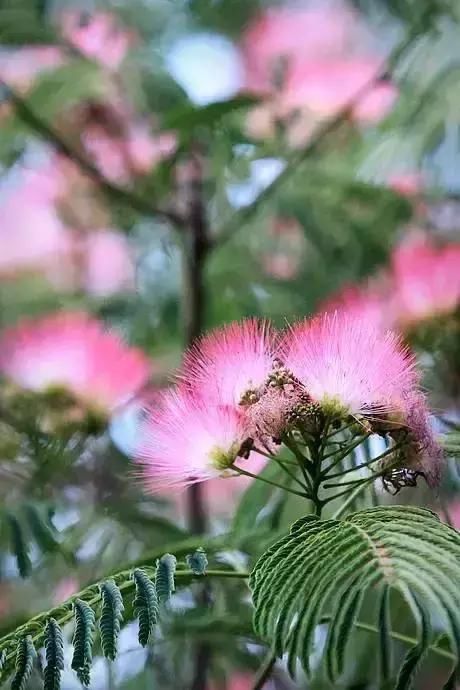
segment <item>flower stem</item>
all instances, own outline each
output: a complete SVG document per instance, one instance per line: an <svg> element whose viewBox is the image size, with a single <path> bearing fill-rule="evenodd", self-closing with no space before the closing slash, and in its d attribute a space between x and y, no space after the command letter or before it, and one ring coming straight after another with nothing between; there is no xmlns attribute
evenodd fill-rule
<svg viewBox="0 0 460 690"><path fill-rule="evenodd" d="M349 468L341 472L338 472L327 476L328 480L343 476L354 471L356 471L366 467L380 460L389 455L396 450L400 448L405 444L399 443L388 448L382 453L378 456L367 461L357 466Z"/></svg>
<svg viewBox="0 0 460 690"><path fill-rule="evenodd" d="M335 500L343 495L349 494L348 497L335 512L331 518L337 520L347 509L353 502L364 490L368 485L374 481L375 477L373 476L363 481L363 482L352 491L347 490L326 499L327 503Z"/></svg>
<svg viewBox="0 0 460 690"><path fill-rule="evenodd" d="M276 487L293 494L301 496L305 498L309 498L309 495L307 493L298 491L287 486L278 483L250 472L242 469L236 466L237 465L232 465L230 469L234 469L237 473L266 483Z"/></svg>

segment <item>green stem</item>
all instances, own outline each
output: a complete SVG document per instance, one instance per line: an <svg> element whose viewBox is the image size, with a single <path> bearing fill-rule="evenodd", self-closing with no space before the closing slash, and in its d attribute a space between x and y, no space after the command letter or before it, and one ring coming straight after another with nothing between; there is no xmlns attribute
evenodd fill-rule
<svg viewBox="0 0 460 690"><path fill-rule="evenodd" d="M258 670L255 677L254 682L252 686L252 690L262 690L271 673L276 662L276 657L270 649Z"/></svg>
<svg viewBox="0 0 460 690"><path fill-rule="evenodd" d="M327 460L331 457L336 456L339 451L340 455L334 459L332 463L322 471L322 477L326 476L330 470L347 457L351 452L365 441L371 434L370 432L364 436L361 436L355 441L351 444L347 446L345 450L340 453L340 450L336 450L324 456L323 460Z"/></svg>
<svg viewBox="0 0 460 690"><path fill-rule="evenodd" d="M255 475L248 471L244 470L240 468L235 465L231 465L231 469L233 469L239 474L250 477L250 478L261 481L276 487L293 494L300 496L304 498L309 498L309 495L307 493L298 491L289 487L285 485L278 484L278 483L261 476Z"/></svg>
<svg viewBox="0 0 460 690"><path fill-rule="evenodd" d="M92 608L100 602L101 596L97 584L93 584L74 595L63 603L51 609L36 615L24 624L0 639L0 648L2 649L19 638L31 634L35 646L43 640L46 621L51 617L55 618L58 624L62 626L71 621L74 615L73 610L73 605L76 599L82 599ZM213 577L237 579L247 579L251 573L244 571L223 570L215 569L206 571L205 575L196 575L190 570L177 570L175 574L175 580L202 580L208 577ZM113 578L121 591L125 596L135 589L135 584L131 577L132 568L118 573ZM15 647L6 657L5 664L15 656Z"/></svg>
<svg viewBox="0 0 460 690"><path fill-rule="evenodd" d="M412 647L416 646L419 642L419 640L398 632L390 631L389 634L393 639L407 644ZM429 649L436 654L451 661L457 661L456 655L435 645L430 645ZM354 624L357 629L378 634L380 634L380 630L376 626L355 620ZM327 623L331 620L331 616L325 616L321 618L321 623Z"/></svg>
<svg viewBox="0 0 460 690"><path fill-rule="evenodd" d="M283 438L283 442L285 446L289 449L296 459L302 473L308 493L310 494L312 490L312 483L309 476L307 472L306 465L308 460L299 449L295 439L291 438L287 433Z"/></svg>
<svg viewBox="0 0 460 690"><path fill-rule="evenodd" d="M346 510L353 502L364 490L368 485L374 481L375 477L370 477L357 487L354 491L350 492L347 490L326 499L327 503L335 500L343 495L348 494L348 497L337 510L333 515L331 519L338 519Z"/></svg>
<svg viewBox="0 0 460 690"><path fill-rule="evenodd" d="M277 463L286 473L292 479L305 491L307 491L308 487L288 468L281 459L277 458L278 457L273 457L273 458ZM296 466L297 468L297 463Z"/></svg>
<svg viewBox="0 0 460 690"><path fill-rule="evenodd" d="M327 477L328 480L343 476L347 474L358 470L366 467L380 460L389 455L396 450L398 450L405 444L402 442L397 444L396 444L387 449L382 453L380 455L365 462L360 465L347 469L341 472L335 473Z"/></svg>

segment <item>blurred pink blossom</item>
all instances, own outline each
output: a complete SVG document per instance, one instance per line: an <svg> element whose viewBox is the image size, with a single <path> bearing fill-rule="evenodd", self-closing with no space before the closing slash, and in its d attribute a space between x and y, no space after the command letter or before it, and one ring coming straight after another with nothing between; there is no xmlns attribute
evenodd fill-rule
<svg viewBox="0 0 460 690"><path fill-rule="evenodd" d="M144 123L128 124L126 131L116 136L108 132L104 126L96 122L88 125L82 135L82 141L89 154L93 157L98 168L107 179L117 182L127 182L133 174L144 174L148 172L156 165L173 154L177 145L177 140L175 134L168 132L160 133L156 135L152 134Z"/></svg>
<svg viewBox="0 0 460 690"><path fill-rule="evenodd" d="M391 272L393 283L393 307L396 321L403 327L431 318L454 311L460 305L460 243L437 248L424 234L413 234L394 250L391 263Z"/></svg>
<svg viewBox="0 0 460 690"><path fill-rule="evenodd" d="M73 394L79 401L102 412L107 413L127 400L146 383L150 373L150 365L145 355L138 349L125 345L115 333L106 330L103 323L82 312L60 312L36 319L25 319L6 329L0 335L0 372L15 384L23 388L45 393L48 389L62 388Z"/></svg>
<svg viewBox="0 0 460 690"><path fill-rule="evenodd" d="M28 89L36 78L44 71L54 69L60 66L64 61L62 50L58 47L49 45L43 45L41 46L25 46L20 48L4 49L0 49L0 78L10 86L23 91Z"/></svg>
<svg viewBox="0 0 460 690"><path fill-rule="evenodd" d="M134 285L134 268L127 239L120 233L109 229L89 232L86 238L85 262L82 288L91 295L102 297L113 294L122 290L132 289Z"/></svg>
<svg viewBox="0 0 460 690"><path fill-rule="evenodd" d="M115 16L109 13L99 12L89 16L76 11L66 11L61 18L61 26L64 37L79 51L84 55L100 63L109 70L117 70L125 57L134 40L134 33L121 26Z"/></svg>
<svg viewBox="0 0 460 690"><path fill-rule="evenodd" d="M361 318L369 324L376 328L386 328L393 325L389 323L388 302L385 279L376 279L371 283L359 285L351 284L347 284L337 293L322 303L320 306L320 312L333 312L339 310L350 315L354 318Z"/></svg>
<svg viewBox="0 0 460 690"><path fill-rule="evenodd" d="M424 187L424 182L422 174L418 172L409 172L405 173L398 173L391 175L388 179L388 186L402 196L413 197L420 193Z"/></svg>
<svg viewBox="0 0 460 690"><path fill-rule="evenodd" d="M55 606L60 604L65 601L79 591L80 585L77 579L74 577L69 576L60 580L56 585L53 598L53 603Z"/></svg>
<svg viewBox="0 0 460 690"><path fill-rule="evenodd" d="M364 27L345 3L338 3L328 6L305 7L293 6L268 10L257 18L246 30L241 45L246 74L245 89L266 95L268 101L249 115L248 127L253 136L264 137L274 135L276 121L285 122L289 144L296 146L307 140L317 119L332 116L352 101L357 100L350 109L350 118L359 123L375 124L389 113L397 97L397 89L392 83L377 80L383 64L382 58L364 48Z"/></svg>
<svg viewBox="0 0 460 690"><path fill-rule="evenodd" d="M256 18L247 29L242 39L242 52L246 70L246 88L252 91L271 92L276 84L276 73L284 68L289 72L297 67L299 63L305 64L310 61L338 56L346 49L354 17L353 13L342 3L337 3L335 7L318 6L310 8L295 6L270 9Z"/></svg>
<svg viewBox="0 0 460 690"><path fill-rule="evenodd" d="M0 275L7 276L15 275L19 271L40 270L57 259L61 261L70 249L64 226L59 217L54 203L62 190L60 182L46 167L41 172L36 170L25 174L20 182L8 191L0 202L1 213L0 220Z"/></svg>
<svg viewBox="0 0 460 690"><path fill-rule="evenodd" d="M320 116L330 116L343 108L359 94L379 72L381 61L372 57L365 58L350 58L322 61L311 61L307 63L298 63L289 71L284 88L280 96L281 109L286 115L296 110L305 110ZM352 117L362 122L377 122L384 117L393 105L397 94L395 87L388 83L376 86L366 93L352 109Z"/></svg>

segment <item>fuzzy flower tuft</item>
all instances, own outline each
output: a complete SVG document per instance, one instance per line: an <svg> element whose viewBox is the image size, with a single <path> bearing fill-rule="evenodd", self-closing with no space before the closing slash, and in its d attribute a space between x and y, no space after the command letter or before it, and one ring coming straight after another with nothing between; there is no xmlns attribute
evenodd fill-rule
<svg viewBox="0 0 460 690"><path fill-rule="evenodd" d="M223 405L236 406L254 402L272 369L275 356L274 334L268 323L254 319L236 322L216 330L203 338L186 353L180 377L187 387L199 392L208 399L217 398Z"/></svg>
<svg viewBox="0 0 460 690"><path fill-rule="evenodd" d="M281 357L285 366L303 385L313 401L319 403L324 410L334 414L368 415L389 412L400 409L403 397L417 387L417 377L414 367L414 359L402 345L398 337L390 331L385 333L362 320L346 314L335 312L321 315L311 320L306 320L292 327L285 336L281 344Z"/></svg>
<svg viewBox="0 0 460 690"><path fill-rule="evenodd" d="M0 373L21 388L41 392L57 389L65 390L89 407L105 413L130 398L148 379L150 367L147 359L139 349L126 346L115 333L107 331L102 323L82 312L61 312L37 319L25 320L14 326L3 331L0 337Z"/></svg>
<svg viewBox="0 0 460 690"><path fill-rule="evenodd" d="M139 433L140 440L136 453L136 458L143 468L141 473L151 491L158 491L173 486L179 487L220 476L233 464L241 452L247 437L246 427L243 415L235 408L223 405L211 407L206 400L184 389L169 389L160 396L156 403L147 410Z"/></svg>

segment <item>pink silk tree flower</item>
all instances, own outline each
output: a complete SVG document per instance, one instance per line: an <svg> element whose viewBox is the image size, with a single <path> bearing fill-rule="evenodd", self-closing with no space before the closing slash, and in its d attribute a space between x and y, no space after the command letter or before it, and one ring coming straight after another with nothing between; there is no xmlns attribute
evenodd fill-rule
<svg viewBox="0 0 460 690"><path fill-rule="evenodd" d="M454 244L441 247L434 246L422 233L411 237L393 252L391 267L394 288L393 305L395 319L403 329L426 320L451 313L460 305L460 244Z"/></svg>
<svg viewBox="0 0 460 690"><path fill-rule="evenodd" d="M160 491L170 487L183 487L189 484L215 478L223 474L237 459L247 438L246 426L243 414L233 407L215 404L185 389L170 389L161 395L159 402L147 413L139 431L139 441L135 455L137 460L142 466L141 474L150 491Z"/></svg>
<svg viewBox="0 0 460 690"><path fill-rule="evenodd" d="M365 284L347 284L341 290L330 297L320 305L319 312L330 312L339 311L342 313L347 313L350 317L363 320L374 328L384 329L389 327L387 281L384 279L377 279L371 283Z"/></svg>
<svg viewBox="0 0 460 690"><path fill-rule="evenodd" d="M298 64L321 58L329 58L340 55L346 49L354 21L354 15L344 3L337 3L334 7L317 6L308 8L291 6L270 9L257 17L248 27L244 34L241 46L246 73L246 87L252 91L271 92L276 86L278 74L290 69Z"/></svg>
<svg viewBox="0 0 460 690"><path fill-rule="evenodd" d="M1 210L0 233L0 275L11 277L22 271L40 271L51 262L66 255L69 248L64 226L59 218L54 205L48 200L38 198L36 190L31 187L20 185L9 193L0 205Z"/></svg>
<svg viewBox="0 0 460 690"><path fill-rule="evenodd" d="M250 403L258 395L272 369L275 355L274 334L267 321L248 319L244 321L231 323L203 337L186 353L179 377L189 389L198 391L202 396L212 400L214 396L221 404L236 407L243 403Z"/></svg>
<svg viewBox="0 0 460 690"><path fill-rule="evenodd" d="M98 12L89 16L76 11L64 12L61 18L61 26L64 37L80 52L86 57L94 60L110 70L117 70L124 59L134 39L134 33L120 26L115 16L108 13Z"/></svg>
<svg viewBox="0 0 460 690"><path fill-rule="evenodd" d="M126 346L115 333L107 331L102 323L83 312L61 312L36 319L24 320L13 326L4 330L0 337L0 371L3 375L21 388L39 392L57 389L66 390L86 406L106 414L129 398L146 383L150 372L149 362L141 350Z"/></svg>
<svg viewBox="0 0 460 690"><path fill-rule="evenodd" d="M134 267L129 245L126 238L119 232L108 230L100 230L88 233L85 244L83 261L84 267L82 285L83 289L90 294L99 298L108 296L124 290L132 290L134 286Z"/></svg>
<svg viewBox="0 0 460 690"><path fill-rule="evenodd" d="M418 172L405 172L400 173L394 173L388 177L388 186L397 193L402 196L411 198L421 193L424 188L424 182L422 174Z"/></svg>
<svg viewBox="0 0 460 690"><path fill-rule="evenodd" d="M171 132L166 132L155 134L151 132L145 123L132 123L126 122L125 131L113 134L100 124L95 122L88 124L81 136L84 147L93 158L97 167L107 179L117 182L128 182L133 175L139 175L147 173L163 160L169 158L175 151L177 147L177 137ZM127 114L122 114L122 118L126 118Z"/></svg>
<svg viewBox="0 0 460 690"><path fill-rule="evenodd" d="M377 122L387 114L395 99L395 89L388 84L377 85L366 92L366 88L378 74L382 63L380 59L370 57L344 58L323 61L317 60L303 64L299 63L290 70L280 97L281 108L285 115L297 110L321 117L332 116L356 99L349 115L360 121Z"/></svg>
<svg viewBox="0 0 460 690"><path fill-rule="evenodd" d="M402 345L398 337L390 331L384 332L361 319L337 312L323 314L311 320L306 320L295 325L286 333L280 347L280 357L286 369L299 379L312 399L332 414L357 415L384 413L400 410L404 396L417 388L418 379L414 366L414 359Z"/></svg>
<svg viewBox="0 0 460 690"><path fill-rule="evenodd" d="M36 78L43 72L55 69L64 63L63 51L59 47L50 45L40 45L38 46L25 46L20 48L4 49L0 49L0 78L10 86L15 88L22 92L27 90L33 83Z"/></svg>

